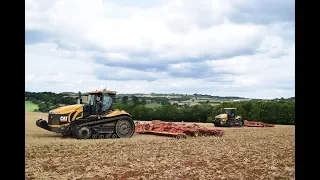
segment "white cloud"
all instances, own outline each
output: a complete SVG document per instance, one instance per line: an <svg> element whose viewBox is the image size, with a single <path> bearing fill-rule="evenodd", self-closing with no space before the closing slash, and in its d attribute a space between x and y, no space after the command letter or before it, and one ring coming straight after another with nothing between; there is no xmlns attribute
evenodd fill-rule
<svg viewBox="0 0 320 180"><path fill-rule="evenodd" d="M204 0L200 2L188 0L157 1L155 5L141 6L135 6L125 1L120 1L123 6L110 1L96 0L40 1L26 0L26 31L44 32L51 35L46 41L26 45L26 88L35 91L84 91L97 88L105 84L105 78L110 86L121 93L134 92L159 92L204 93L222 95L253 97L267 97L294 96L294 27L291 21L283 21L275 19L274 23L262 24L255 24L259 14L251 21L239 22L233 17L244 14L253 16L249 6L256 6L261 2L234 0ZM268 11L263 11L261 16L265 17ZM100 57L99 65L97 61L96 57ZM277 2L272 1L275 6ZM280 5L285 6L286 2Z"/></svg>

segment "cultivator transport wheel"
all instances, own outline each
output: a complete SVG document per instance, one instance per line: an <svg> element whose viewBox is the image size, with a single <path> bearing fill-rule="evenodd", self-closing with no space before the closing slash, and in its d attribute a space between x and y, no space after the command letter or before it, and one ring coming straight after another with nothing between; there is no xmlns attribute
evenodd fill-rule
<svg viewBox="0 0 320 180"><path fill-rule="evenodd" d="M79 129L77 134L77 138L80 139L89 139L91 136L92 132L90 128L87 127L83 127Z"/></svg>

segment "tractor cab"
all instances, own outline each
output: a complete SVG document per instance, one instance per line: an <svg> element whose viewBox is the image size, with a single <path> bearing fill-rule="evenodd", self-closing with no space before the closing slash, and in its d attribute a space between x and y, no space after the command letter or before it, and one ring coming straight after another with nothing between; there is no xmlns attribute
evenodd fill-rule
<svg viewBox="0 0 320 180"><path fill-rule="evenodd" d="M90 113L87 115L101 115L107 113L112 107L113 101L116 94L116 92L114 91L110 91L105 89L101 91L95 90L97 91L92 91L88 93L88 111L84 111Z"/></svg>
<svg viewBox="0 0 320 180"><path fill-rule="evenodd" d="M221 114L217 115L213 121L213 123L214 125L219 127L220 126L228 127L235 126L243 126L244 123L241 116L236 116L236 109L238 108L223 108L223 111L221 110L222 111Z"/></svg>
<svg viewBox="0 0 320 180"><path fill-rule="evenodd" d="M236 115L235 110L236 112L236 108L224 108L224 114L227 114L228 115L228 119L234 119Z"/></svg>

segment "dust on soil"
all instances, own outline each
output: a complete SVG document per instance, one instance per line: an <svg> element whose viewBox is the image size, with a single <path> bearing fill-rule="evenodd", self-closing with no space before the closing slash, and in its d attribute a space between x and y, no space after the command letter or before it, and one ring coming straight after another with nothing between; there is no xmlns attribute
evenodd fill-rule
<svg viewBox="0 0 320 180"><path fill-rule="evenodd" d="M148 135L140 135L136 134L130 139L120 139L114 140L110 139L96 140L80 140L64 138L60 135L40 129L35 125L35 121L40 118L47 119L47 114L41 113L30 112L26 114L25 122L26 126L25 159L26 157L26 178L31 179L124 179L235 179L294 179L295 170L294 145L294 126L288 126L276 125L276 127L266 128L225 128L225 135L222 137L199 137L176 140L168 137L163 137ZM205 124L208 128L212 124Z"/></svg>

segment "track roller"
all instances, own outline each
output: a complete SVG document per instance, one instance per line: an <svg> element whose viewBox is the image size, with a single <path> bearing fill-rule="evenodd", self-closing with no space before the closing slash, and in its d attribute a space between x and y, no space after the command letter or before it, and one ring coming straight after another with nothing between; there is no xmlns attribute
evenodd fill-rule
<svg viewBox="0 0 320 180"><path fill-rule="evenodd" d="M92 139L97 139L98 138L98 134L93 134L92 137Z"/></svg>
<svg viewBox="0 0 320 180"><path fill-rule="evenodd" d="M110 139L112 135L113 134L108 133L110 134L106 134L105 137L106 139Z"/></svg>
<svg viewBox="0 0 320 180"><path fill-rule="evenodd" d="M118 138L117 134L112 134L112 139L117 139Z"/></svg>
<svg viewBox="0 0 320 180"><path fill-rule="evenodd" d="M99 139L104 139L106 137L102 134L100 134L99 137Z"/></svg>

